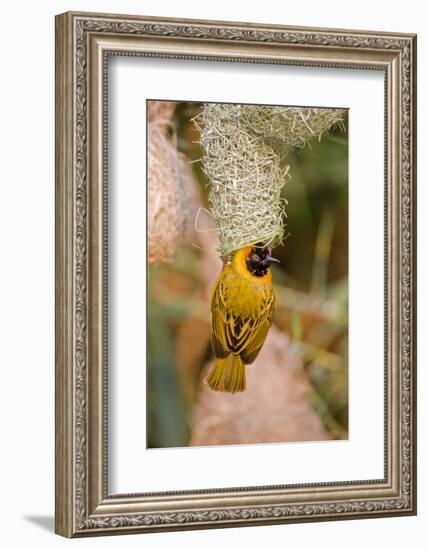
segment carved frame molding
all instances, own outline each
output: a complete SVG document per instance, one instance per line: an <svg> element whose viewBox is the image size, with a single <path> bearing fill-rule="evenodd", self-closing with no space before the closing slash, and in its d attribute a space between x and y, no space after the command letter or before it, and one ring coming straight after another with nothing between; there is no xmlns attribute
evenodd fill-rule
<svg viewBox="0 0 427 550"><path fill-rule="evenodd" d="M416 39L414 35L259 25L243 23L200 21L67 12L56 19L56 532L67 537L137 532L414 514L416 510L416 426L415 422L416 300L416 217L415 171ZM107 495L107 433L105 307L105 222L107 58L111 55L133 55L236 62L294 64L303 66L361 68L385 71L386 260L386 344L385 479L360 482L309 484L295 486L257 487L127 495Z"/></svg>

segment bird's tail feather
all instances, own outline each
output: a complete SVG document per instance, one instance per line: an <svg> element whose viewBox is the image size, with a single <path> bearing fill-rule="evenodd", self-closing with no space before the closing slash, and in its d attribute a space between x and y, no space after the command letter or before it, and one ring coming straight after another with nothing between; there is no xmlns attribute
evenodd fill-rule
<svg viewBox="0 0 427 550"><path fill-rule="evenodd" d="M246 386L245 366L239 355L231 355L224 359L216 359L215 364L211 371L205 380L206 384L213 390L234 393L244 391Z"/></svg>

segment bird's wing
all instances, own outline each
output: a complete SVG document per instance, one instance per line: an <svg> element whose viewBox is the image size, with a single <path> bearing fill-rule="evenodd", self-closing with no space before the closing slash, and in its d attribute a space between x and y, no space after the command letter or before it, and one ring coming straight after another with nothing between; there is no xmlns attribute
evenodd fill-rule
<svg viewBox="0 0 427 550"><path fill-rule="evenodd" d="M212 327L211 336L213 351L216 358L225 358L229 356L231 350L228 346L225 332L226 318L227 316L224 301L224 291L222 278L221 275L212 291L211 301L212 323Z"/></svg>
<svg viewBox="0 0 427 550"><path fill-rule="evenodd" d="M270 327L272 323L272 319L275 307L275 300L274 293L272 291L264 310L263 320L253 332L251 338L247 341L246 346L242 349L240 354L242 359L245 364L251 364L256 358L264 343Z"/></svg>
<svg viewBox="0 0 427 550"><path fill-rule="evenodd" d="M227 307L227 300L226 287L221 277L213 291L211 304L212 316L212 344L214 353L217 358L226 358L230 353L241 354L244 363L251 363L256 357L263 344L270 326L275 303L273 291L268 292L260 302L257 314L246 317L240 316L229 307Z"/></svg>

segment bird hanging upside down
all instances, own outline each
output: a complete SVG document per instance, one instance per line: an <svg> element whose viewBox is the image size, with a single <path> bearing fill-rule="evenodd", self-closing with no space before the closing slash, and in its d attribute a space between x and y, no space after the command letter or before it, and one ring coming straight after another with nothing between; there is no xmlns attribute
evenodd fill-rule
<svg viewBox="0 0 427 550"><path fill-rule="evenodd" d="M213 288L211 299L212 325L212 345L215 358L215 364L205 381L212 390L235 393L245 391L245 365L254 361L263 345L270 327L275 306L275 299L272 284L271 264L279 261L271 256L269 247L249 246L236 251L230 263L225 265Z"/></svg>

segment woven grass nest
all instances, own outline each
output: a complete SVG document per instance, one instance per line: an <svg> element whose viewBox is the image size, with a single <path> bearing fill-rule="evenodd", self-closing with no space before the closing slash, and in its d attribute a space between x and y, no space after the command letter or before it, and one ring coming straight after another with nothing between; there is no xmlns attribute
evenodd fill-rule
<svg viewBox="0 0 427 550"><path fill-rule="evenodd" d="M193 228L196 205L196 187L187 158L182 153L178 152L176 145L169 135L173 126L171 120L176 107L175 102L161 101L150 101L148 109L148 259L149 264L171 260L178 246L187 239Z"/></svg>
<svg viewBox="0 0 427 550"><path fill-rule="evenodd" d="M210 211L216 222L219 239L219 254L224 259L239 248L261 242L272 247L283 243L285 230L286 204L282 189L290 177L289 167L285 160L289 150L304 146L313 138L320 139L323 133L336 124L343 125L344 109L267 106L210 103L204 105L202 113L193 119L200 133L200 143L203 150L202 166L209 181L209 195Z"/></svg>

